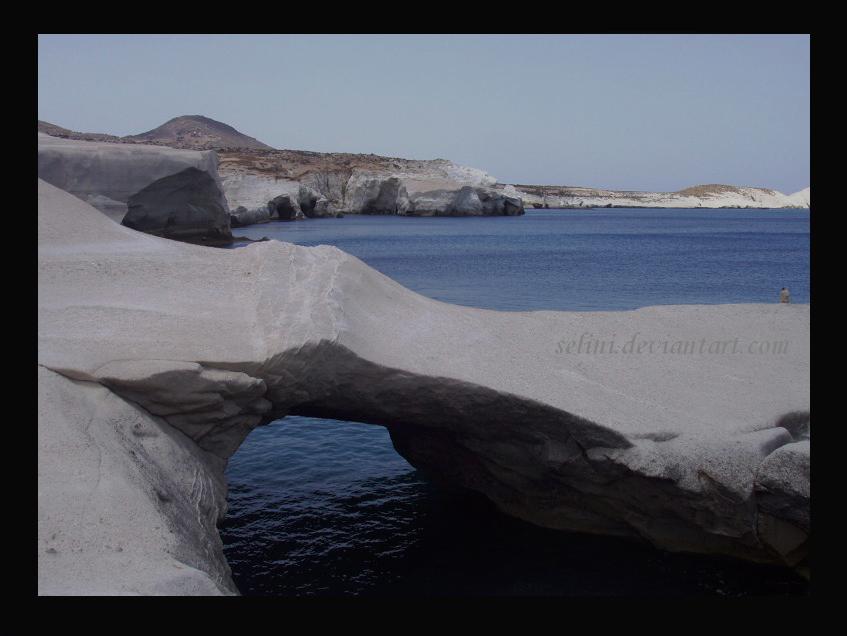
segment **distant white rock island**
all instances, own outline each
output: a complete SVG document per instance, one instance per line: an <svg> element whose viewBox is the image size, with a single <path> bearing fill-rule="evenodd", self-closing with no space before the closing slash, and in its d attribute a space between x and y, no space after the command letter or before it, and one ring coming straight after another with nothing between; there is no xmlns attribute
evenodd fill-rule
<svg viewBox="0 0 847 636"><path fill-rule="evenodd" d="M601 208L605 207L634 208L640 207L651 208L810 208L810 187L789 195L771 189L714 184L694 186L675 192L620 191L564 186L503 185L504 193L521 198L526 207L545 208Z"/></svg>

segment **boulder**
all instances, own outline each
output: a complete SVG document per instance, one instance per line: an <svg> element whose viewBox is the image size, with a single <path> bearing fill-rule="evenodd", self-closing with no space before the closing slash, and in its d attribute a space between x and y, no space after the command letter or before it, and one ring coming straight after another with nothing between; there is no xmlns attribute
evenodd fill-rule
<svg viewBox="0 0 847 636"><path fill-rule="evenodd" d="M216 181L207 172L191 167L173 175L155 181L130 197L127 212L121 224L130 228L158 236L183 241L210 244L226 244L232 241L229 209Z"/></svg>

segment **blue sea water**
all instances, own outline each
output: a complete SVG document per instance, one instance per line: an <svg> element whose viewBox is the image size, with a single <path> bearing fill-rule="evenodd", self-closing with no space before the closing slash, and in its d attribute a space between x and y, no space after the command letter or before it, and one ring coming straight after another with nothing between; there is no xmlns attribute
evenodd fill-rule
<svg viewBox="0 0 847 636"><path fill-rule="evenodd" d="M438 595L473 594L598 596L617 595L716 595L805 594L808 584L788 571L716 558L668 554L633 542L545 530L501 515L480 496L432 487L394 451L385 429L365 424L291 416L253 432L229 462L230 508L221 532L235 582L244 594L322 595ZM442 301L500 310L622 310L658 304L777 302L780 288L789 287L793 302L810 302L810 214L804 210L683 210L607 209L599 210L534 210L521 217L412 218L389 216L358 216L256 225L234 232L253 239L265 237L306 245L331 244L345 250L413 290Z"/></svg>

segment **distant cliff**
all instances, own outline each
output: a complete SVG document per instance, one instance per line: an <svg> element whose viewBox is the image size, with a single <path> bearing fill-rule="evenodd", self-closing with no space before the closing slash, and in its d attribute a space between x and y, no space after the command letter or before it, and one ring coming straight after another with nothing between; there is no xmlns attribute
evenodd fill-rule
<svg viewBox="0 0 847 636"><path fill-rule="evenodd" d="M513 197L495 189L496 179L482 170L459 165L445 159L417 160L385 157L374 155L277 150L267 151L244 150L237 152L221 152L219 171L222 183L231 207L242 206L247 210L256 210L279 194L285 194L298 203L305 216L331 216L342 213L387 214L439 216L466 215L512 215L524 213L520 197Z"/></svg>
<svg viewBox="0 0 847 636"><path fill-rule="evenodd" d="M506 194L521 197L527 207L544 208L590 208L611 207L686 208L810 208L810 186L790 196L771 189L714 184L694 186L675 192L615 191L572 186L515 185L500 186Z"/></svg>
<svg viewBox="0 0 847 636"><path fill-rule="evenodd" d="M495 188L496 179L482 170L459 165L445 159L413 160L367 154L327 153L293 150L277 150L222 123L203 116L180 116L146 133L122 137L76 132L42 121L38 122L38 132L74 140L99 141L127 144L151 144L189 150L215 150L219 158L218 174L232 214L233 226L244 225L280 218L335 216L346 213L436 216L523 215L523 205L519 197L514 197Z"/></svg>
<svg viewBox="0 0 847 636"><path fill-rule="evenodd" d="M810 188L788 195L769 189L715 184L695 186L676 192L617 191L573 186L502 184L483 170L460 165L445 159L415 160L366 154L330 153L276 149L225 124L200 115L177 117L146 133L121 137L91 133L79 133L42 121L38 122L39 133L70 139L130 144L151 144L191 150L215 150L218 156L220 181L233 216L233 226L244 225L279 218L279 205L284 206L286 218L333 216L344 214L389 214L431 216L522 215L525 207L549 208L649 207L654 208L810 208Z"/></svg>

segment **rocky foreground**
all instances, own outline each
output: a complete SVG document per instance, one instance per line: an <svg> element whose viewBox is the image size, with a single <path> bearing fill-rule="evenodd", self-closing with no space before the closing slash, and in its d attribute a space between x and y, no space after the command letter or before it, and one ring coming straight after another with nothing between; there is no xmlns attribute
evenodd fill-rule
<svg viewBox="0 0 847 636"><path fill-rule="evenodd" d="M293 413L385 425L398 452L430 477L481 492L507 513L547 527L636 538L669 550L719 554L804 569L808 561L810 530L809 305L664 306L625 312L498 312L445 304L417 295L335 247L306 248L270 240L234 250L217 250L145 234L115 223L83 200L38 179L38 350L39 417L38 588L40 594L236 594L216 528L226 509L225 462L254 427ZM583 337L623 342L635 335L641 341L740 342L742 352L602 354L567 346ZM786 343L778 355L748 352L753 343Z"/></svg>

